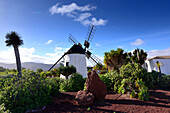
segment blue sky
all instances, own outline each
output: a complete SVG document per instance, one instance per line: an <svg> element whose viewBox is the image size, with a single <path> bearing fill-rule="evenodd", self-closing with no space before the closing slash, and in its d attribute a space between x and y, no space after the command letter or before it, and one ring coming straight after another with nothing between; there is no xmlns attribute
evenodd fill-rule
<svg viewBox="0 0 170 113"><path fill-rule="evenodd" d="M124 49L125 51L129 51L133 50L138 47L138 48L143 49L148 52L148 57L151 57L161 55L170 55L170 1L168 0L100 0L0 0L0 62L13 63L15 62L15 58L13 48L6 47L4 42L6 33L10 31L14 31L18 32L24 41L24 45L20 47L21 61L24 62L33 62L52 63L56 61L63 53L65 51L73 45L68 42L70 32L77 40L83 44L87 34L88 24L91 23L95 25L97 29L93 38L90 46L92 53L103 59L104 52L107 52L113 49L115 50L119 47Z"/></svg>

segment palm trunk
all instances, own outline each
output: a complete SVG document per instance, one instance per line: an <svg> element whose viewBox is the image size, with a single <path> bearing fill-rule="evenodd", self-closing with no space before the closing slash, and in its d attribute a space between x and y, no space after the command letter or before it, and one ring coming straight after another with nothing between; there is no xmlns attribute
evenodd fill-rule
<svg viewBox="0 0 170 113"><path fill-rule="evenodd" d="M14 48L15 55L16 59L17 69L18 73L18 77L22 77L21 68L20 54L19 53L18 46L13 46Z"/></svg>
<svg viewBox="0 0 170 113"><path fill-rule="evenodd" d="M160 66L158 66L159 78L160 82L162 80L162 76Z"/></svg>

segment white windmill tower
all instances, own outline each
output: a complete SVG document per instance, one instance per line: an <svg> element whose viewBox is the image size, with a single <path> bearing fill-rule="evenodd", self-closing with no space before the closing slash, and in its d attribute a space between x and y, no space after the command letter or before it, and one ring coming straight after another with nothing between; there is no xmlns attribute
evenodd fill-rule
<svg viewBox="0 0 170 113"><path fill-rule="evenodd" d="M81 44L70 34L69 39L70 43L71 42L75 44L66 52L64 54L49 70L49 71L62 59L64 59L64 66L68 66L71 65L75 66L78 73L82 74L83 77L87 77L87 70L86 57L94 64L103 64L101 60L94 55L90 55L93 54L88 50L87 50L89 47L90 43L89 43L92 39L93 35L94 37L94 32L96 29L97 28L93 25L90 25L88 29L87 37L84 43L85 48L83 48Z"/></svg>

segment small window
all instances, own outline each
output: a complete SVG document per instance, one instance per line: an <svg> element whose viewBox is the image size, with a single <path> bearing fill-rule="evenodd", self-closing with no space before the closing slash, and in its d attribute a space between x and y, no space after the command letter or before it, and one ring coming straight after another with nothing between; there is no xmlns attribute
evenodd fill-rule
<svg viewBox="0 0 170 113"><path fill-rule="evenodd" d="M146 67L148 67L148 64L146 62Z"/></svg>
<svg viewBox="0 0 170 113"><path fill-rule="evenodd" d="M69 62L66 62L66 66L69 66Z"/></svg>

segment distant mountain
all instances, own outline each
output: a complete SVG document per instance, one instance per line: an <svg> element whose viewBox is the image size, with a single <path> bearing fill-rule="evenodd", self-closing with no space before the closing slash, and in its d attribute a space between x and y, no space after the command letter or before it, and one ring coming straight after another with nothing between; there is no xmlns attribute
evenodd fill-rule
<svg viewBox="0 0 170 113"><path fill-rule="evenodd" d="M34 70L35 71L40 68L44 70L45 71L46 71L54 64L45 64L41 63L29 62L24 62L23 64L22 62L22 67L26 68L27 69ZM0 63L0 66L4 68L12 69L16 69L16 64L12 63L13 64ZM61 64L57 64L54 68L58 68L60 65Z"/></svg>

